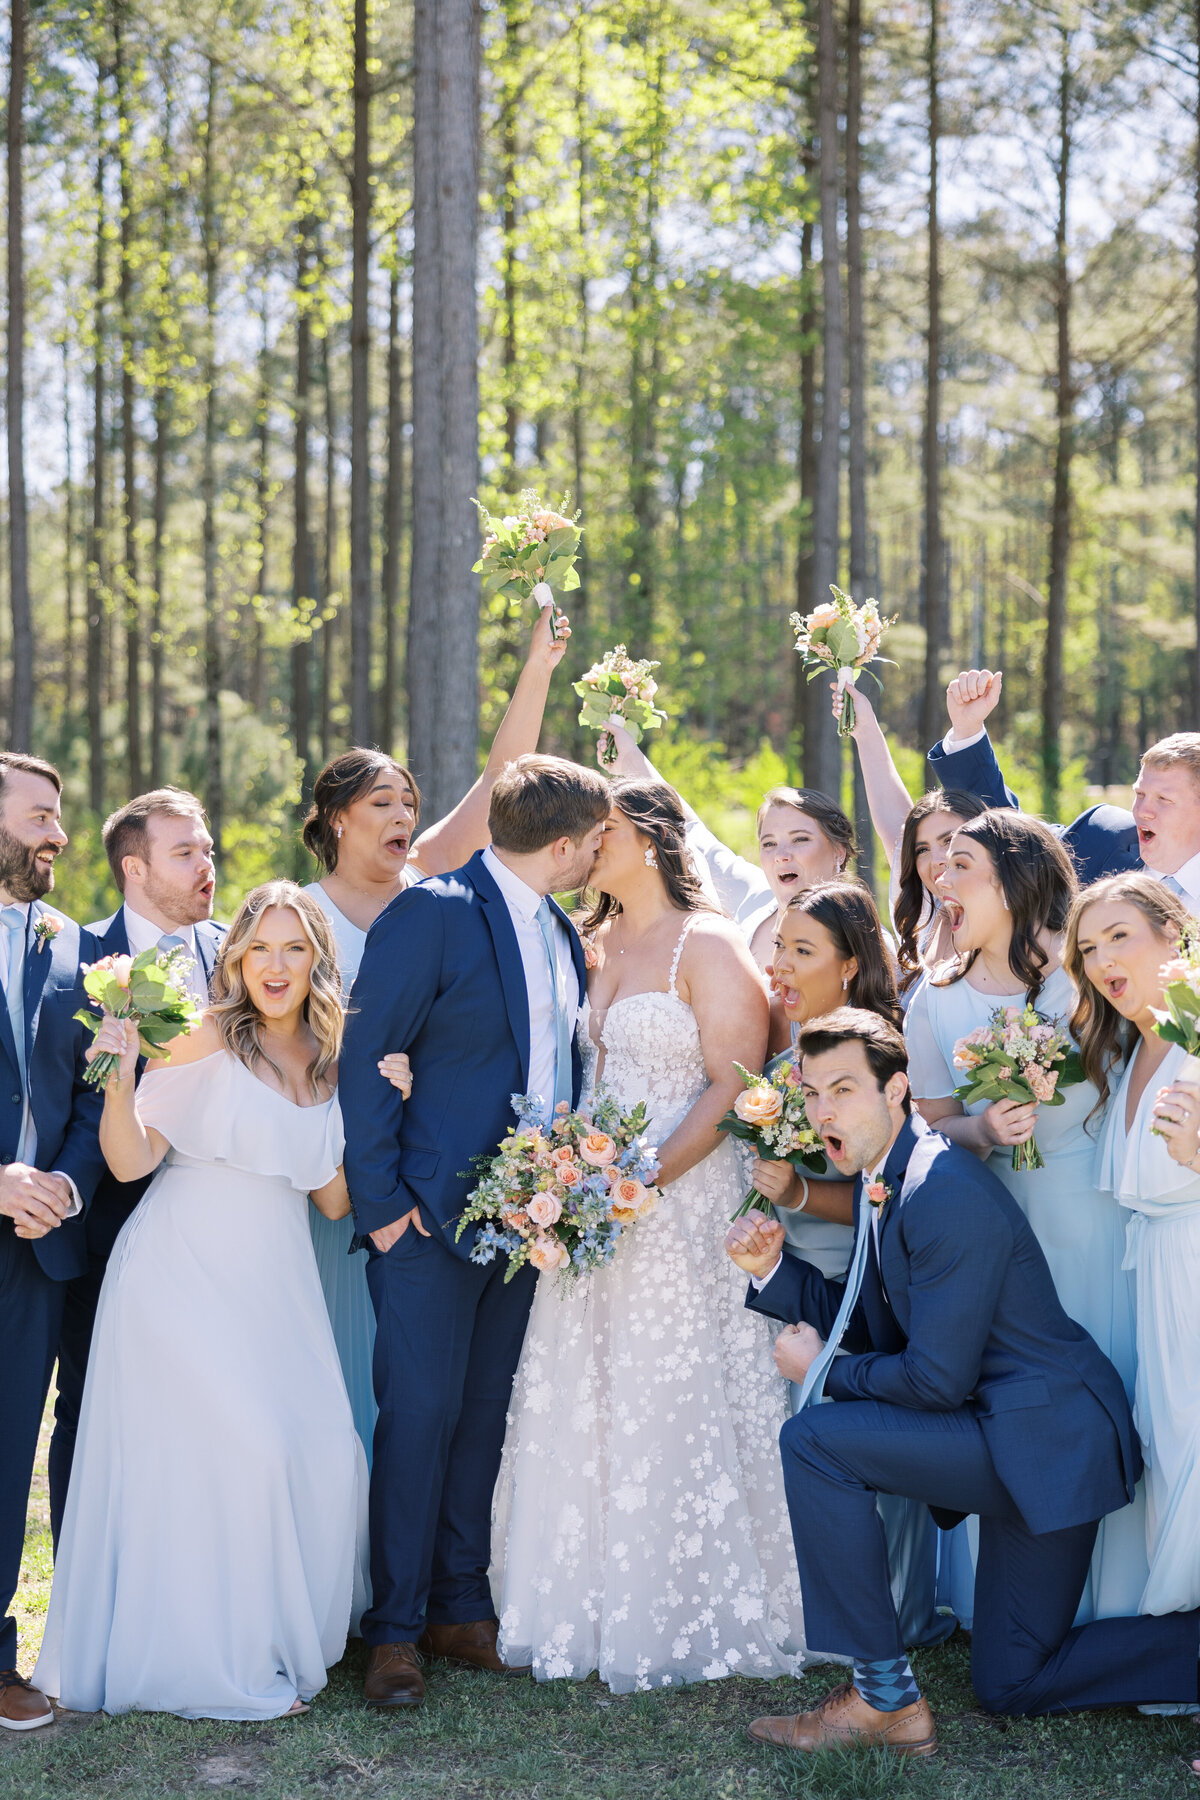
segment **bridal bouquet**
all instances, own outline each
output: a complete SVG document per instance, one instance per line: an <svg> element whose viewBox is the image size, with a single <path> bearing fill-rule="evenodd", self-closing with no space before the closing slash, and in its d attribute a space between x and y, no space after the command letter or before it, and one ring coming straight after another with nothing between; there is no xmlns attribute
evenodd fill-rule
<svg viewBox="0 0 1200 1800"><path fill-rule="evenodd" d="M518 1118L495 1155L477 1158L483 1174L458 1221L456 1241L470 1224L479 1226L470 1259L479 1264L491 1263L500 1251L509 1257L506 1282L527 1262L540 1272L561 1271L564 1277L578 1277L610 1262L622 1231L650 1213L659 1200L657 1151L645 1138L646 1105L642 1102L626 1113L600 1089L586 1112L570 1112L562 1101L549 1127L542 1122L542 1102L537 1095L511 1097Z"/></svg>
<svg viewBox="0 0 1200 1800"><path fill-rule="evenodd" d="M651 704L658 688L652 672L660 666L658 662L630 659L623 644L618 644L589 669L573 687L583 702L578 718L579 725L600 731L600 758L605 767L615 762L618 747L608 727L615 721L629 732L635 743L639 743L647 730L660 728L668 714Z"/></svg>
<svg viewBox="0 0 1200 1800"><path fill-rule="evenodd" d="M1068 1033L1057 1021L1046 1021L1030 1003L1023 1007L997 1007L986 1026L980 1026L956 1042L953 1053L954 1067L968 1078L955 1091L955 1097L964 1102L1008 1100L1054 1106L1064 1103L1064 1089L1085 1079L1082 1064ZM1034 1137L1012 1148L1012 1168L1016 1171L1044 1168L1045 1163Z"/></svg>
<svg viewBox="0 0 1200 1800"><path fill-rule="evenodd" d="M831 583L832 602L824 602L806 616L794 612L789 618L796 636L796 650L803 658L810 682L825 669L835 670L842 704L837 733L842 737L850 736L855 720L852 686L859 671L868 671L879 686L878 677L868 668L872 662L885 660L878 655L883 635L894 619L882 620L874 598L857 607L850 596Z"/></svg>
<svg viewBox="0 0 1200 1800"><path fill-rule="evenodd" d="M151 1059L164 1057L164 1046L178 1036L193 1030L201 1015L187 982L193 961L181 945L167 953L151 948L135 956L112 954L83 969L83 987L92 1005L74 1014L95 1036L105 1013L136 1022L141 1054ZM83 1079L92 1084L103 1087L119 1067L119 1058L113 1053L101 1053L88 1065Z"/></svg>
<svg viewBox="0 0 1200 1800"><path fill-rule="evenodd" d="M579 588L580 580L575 564L582 534L577 513L573 519L546 507L533 489L523 491L517 512L497 518L478 500L474 501L485 536L481 556L472 571L482 573L485 593L532 599L540 608L554 603L554 591L567 592ZM555 636L558 630L558 616L555 612Z"/></svg>
<svg viewBox="0 0 1200 1800"><path fill-rule="evenodd" d="M822 1174L828 1166L819 1135L808 1122L796 1063L784 1060L771 1074L754 1075L738 1063L734 1064L746 1088L716 1127L752 1145L760 1159L790 1162L794 1168ZM732 1217L738 1219L755 1207L772 1215L772 1205L752 1187Z"/></svg>
<svg viewBox="0 0 1200 1800"><path fill-rule="evenodd" d="M1186 927L1182 934L1177 956L1159 971L1164 984L1165 1010L1154 1009L1156 1035L1183 1048L1187 1059L1176 1078L1187 1082L1200 1079L1200 934Z"/></svg>

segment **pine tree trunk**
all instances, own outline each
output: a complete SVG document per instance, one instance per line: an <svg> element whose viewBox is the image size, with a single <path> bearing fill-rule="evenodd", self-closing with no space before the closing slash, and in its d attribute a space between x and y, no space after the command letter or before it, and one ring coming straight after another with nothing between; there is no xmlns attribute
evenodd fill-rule
<svg viewBox="0 0 1200 1800"><path fill-rule="evenodd" d="M410 758L426 799L425 816L434 821L448 812L475 779L478 730L479 586L470 569L478 557L477 522L470 502L478 486L478 332L476 286L478 179L479 13L474 0L416 0L414 29L413 540L407 671Z"/></svg>
<svg viewBox="0 0 1200 1800"><path fill-rule="evenodd" d="M63 370L63 413L65 468L64 495L64 638L63 673L64 683L63 714L63 739L68 743L73 737L74 682L75 564L75 523L72 426L70 392L71 347L65 330L62 342Z"/></svg>
<svg viewBox="0 0 1200 1800"><path fill-rule="evenodd" d="M309 439L311 396L311 325L307 291L313 224L309 217L301 222L297 244L297 305L294 441L294 522L292 594L294 640L291 652L291 723L294 751L301 763L301 808L308 806L314 773L311 758L311 647L306 615L315 595L315 571L309 507Z"/></svg>
<svg viewBox="0 0 1200 1800"><path fill-rule="evenodd" d="M920 723L921 748L923 752L944 734L944 695L940 677L940 658L947 629L943 596L944 562L940 501L941 455L940 443L941 295L939 201L940 91L940 0L930 0L930 19L927 40L927 132L929 159L927 230L927 359L923 454L924 520L922 570L922 607L925 632L924 676Z"/></svg>
<svg viewBox="0 0 1200 1800"><path fill-rule="evenodd" d="M1195 482L1193 572L1194 584L1193 613L1196 631L1196 640L1192 660L1193 729L1200 729L1200 0L1194 0L1193 17L1197 78L1195 108L1197 129L1194 201L1193 284L1193 378Z"/></svg>
<svg viewBox="0 0 1200 1800"><path fill-rule="evenodd" d="M203 160L202 229L205 290L204 421L202 476L204 603L205 747L205 800L216 855L222 848L223 810L220 701L222 678L219 602L217 588L216 495L217 392L216 335L219 259L216 212L214 135L216 127L217 67L211 57L208 61Z"/></svg>
<svg viewBox="0 0 1200 1800"><path fill-rule="evenodd" d="M133 796L143 791L141 704L139 592L134 398L133 248L134 214L131 168L131 131L124 46L125 0L114 0L113 13L114 80L117 112L120 223L118 300L121 350L121 422L123 557L118 591L121 601L126 653L126 695L127 779Z"/></svg>
<svg viewBox="0 0 1200 1800"><path fill-rule="evenodd" d="M265 283L262 301L262 336L259 353L259 390L257 408L257 452L255 481L258 565L257 582L257 602L253 613L250 694L251 708L260 716L266 703L264 608L268 604L270 577L268 565L270 486L270 396L269 373L269 320Z"/></svg>
<svg viewBox="0 0 1200 1800"><path fill-rule="evenodd" d="M517 114L519 87L517 65L520 19L517 0L504 0L504 26L505 58L499 134L501 201L501 271L503 332L501 344L501 389L504 407L504 478L515 485L516 441L520 415L517 388L517 259L516 248L518 177Z"/></svg>
<svg viewBox="0 0 1200 1800"><path fill-rule="evenodd" d="M1058 155L1056 161L1057 206L1054 259L1054 301L1056 332L1056 434L1042 702L1042 809L1050 819L1057 816L1061 779L1061 729L1063 712L1064 644L1067 603L1067 584L1071 545L1071 470L1074 447L1074 394L1071 353L1072 285L1068 267L1068 211L1072 133L1072 80L1069 57L1069 35L1062 29L1059 83Z"/></svg>
<svg viewBox="0 0 1200 1800"><path fill-rule="evenodd" d="M590 330L589 283L586 258L588 239L588 131L587 120L588 78L585 30L581 22L578 34L578 55L574 101L577 140L578 168L576 199L576 225L579 262L576 299L577 319L571 422L573 478L572 507L582 514L585 530L576 564L581 586L571 595L570 612L573 638L580 667L588 667L591 661L590 648L588 547L586 507L587 467L587 421L586 404ZM575 755L582 757L591 734L575 722L573 739Z"/></svg>
<svg viewBox="0 0 1200 1800"><path fill-rule="evenodd" d="M164 782L164 624L165 541L168 507L168 481L167 470L173 395L168 381L160 376L154 390L155 437L153 455L152 621L150 655L151 667L150 717L150 784L153 789Z"/></svg>
<svg viewBox="0 0 1200 1800"><path fill-rule="evenodd" d="M105 752L103 725L103 703L105 672L105 599L107 446L106 441L106 292L107 280L105 188L107 153L103 144L102 69L97 72L96 131L102 145L96 162L95 189L97 205L93 303L95 340L93 374L92 500L86 585L86 665L89 766L89 804L94 814L104 812Z"/></svg>
<svg viewBox="0 0 1200 1800"><path fill-rule="evenodd" d="M839 579L841 424L844 355L838 219L839 194L837 40L833 0L818 0L818 117L822 297L822 405L813 524L813 584L808 606L813 607L828 597L829 587ZM841 744L831 710L829 685L822 675L806 686L804 783L841 801Z"/></svg>
<svg viewBox="0 0 1200 1800"><path fill-rule="evenodd" d="M811 218L806 218L800 231L799 324L800 347L799 380L800 427L798 448L799 516L799 538L795 568L796 609L803 614L811 609L813 589L813 512L816 488L816 344L818 324L815 302L814 228ZM800 657L795 654L793 665L793 730L796 743L802 748L808 705L807 675ZM811 127L803 143L802 162L807 182L815 166L815 137Z"/></svg>
<svg viewBox="0 0 1200 1800"><path fill-rule="evenodd" d="M860 176L860 140L862 120L862 0L847 0L846 214L849 424L848 464L849 482L849 577L851 594L858 604L865 598L868 579L868 529L866 469L866 340ZM858 844L856 871L874 895L875 891L875 838L860 760L854 753L853 800L855 833Z"/></svg>
<svg viewBox="0 0 1200 1800"><path fill-rule="evenodd" d="M384 510L384 542L382 580L384 616L384 669L382 689L379 699L377 741L386 754L394 753L396 730L396 696L398 676L398 619L403 528L403 377L399 328L400 269L398 247L394 247L388 286L387 369L387 456Z"/></svg>
<svg viewBox="0 0 1200 1800"><path fill-rule="evenodd" d="M365 744L371 741L372 544L371 535L369 309L371 195L370 176L370 86L367 0L354 0L354 123L352 199L352 289L350 335L351 403L350 550L350 734L352 743Z"/></svg>
<svg viewBox="0 0 1200 1800"><path fill-rule="evenodd" d="M6 407L9 495L9 568L12 627L12 680L9 741L14 749L29 750L33 739L34 647L28 576L27 507L24 456L24 381L25 281L23 246L23 175L24 123L23 114L27 50L27 0L10 0L10 64L7 131L7 255L8 309Z"/></svg>
<svg viewBox="0 0 1200 1800"><path fill-rule="evenodd" d="M319 636L316 641L320 663L318 725L318 738L322 763L330 756L330 723L338 631L341 609L338 587L338 546L336 468L337 421L330 363L330 332L328 328L321 338L321 378L324 408L325 462L322 591L317 616L321 621ZM334 610L335 593L340 603ZM369 741L355 736L356 743Z"/></svg>

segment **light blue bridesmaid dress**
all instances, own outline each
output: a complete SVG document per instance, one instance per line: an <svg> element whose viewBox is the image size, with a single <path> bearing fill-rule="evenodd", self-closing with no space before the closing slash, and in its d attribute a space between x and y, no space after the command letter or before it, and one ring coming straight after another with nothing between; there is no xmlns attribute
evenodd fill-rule
<svg viewBox="0 0 1200 1800"><path fill-rule="evenodd" d="M880 1494L876 1502L884 1526L892 1591L903 1643L908 1647L927 1646L943 1642L954 1629L954 1617L935 1611L937 1531L926 1505L903 1497ZM804 1210L778 1208L777 1215L783 1225L788 1247L831 1279L843 1277L850 1262L854 1239L854 1227L811 1216ZM772 1073L795 1053L788 1050L770 1061L766 1068ZM795 1413L801 1392L799 1384L789 1383L791 1412ZM835 1170L821 1175L806 1173L810 1183L840 1179Z"/></svg>
<svg viewBox="0 0 1200 1800"><path fill-rule="evenodd" d="M1042 1247L1063 1309L1090 1334L1119 1372L1132 1402L1136 1367L1133 1284L1123 1265L1125 1220L1113 1195L1097 1186L1096 1162L1102 1119L1088 1119L1099 1097L1090 1082L1067 1088L1062 1106L1039 1108L1035 1137L1046 1163L1041 1170L1013 1171L1011 1148L994 1149L987 1164L1015 1197ZM965 978L946 986L933 986L926 977L914 991L905 1019L911 1089L916 1098L949 1098L962 1079L953 1067L954 1044L974 1028L987 1024L997 1006L1025 1007L1025 992L1003 995L981 993ZM1102 1520L1076 1624L1135 1613L1147 1578L1144 1492L1140 1484L1133 1503ZM977 1524L971 1519L942 1538L938 1594L969 1629L973 1615ZM1036 1006L1042 1016L1066 1024L1074 1007L1074 988L1061 966L1047 978ZM982 1111L988 1102L978 1101L966 1108L971 1113Z"/></svg>
<svg viewBox="0 0 1200 1800"><path fill-rule="evenodd" d="M320 1278L356 1426L370 1467L377 1410L373 1387L372 1364L376 1327L375 1315L366 1283L366 1254L349 1252L355 1229L353 1215L337 1220L326 1219L309 1201L309 1224ZM305 888L326 913L336 937L343 990L347 996L359 969L367 934L342 914L318 882Z"/></svg>

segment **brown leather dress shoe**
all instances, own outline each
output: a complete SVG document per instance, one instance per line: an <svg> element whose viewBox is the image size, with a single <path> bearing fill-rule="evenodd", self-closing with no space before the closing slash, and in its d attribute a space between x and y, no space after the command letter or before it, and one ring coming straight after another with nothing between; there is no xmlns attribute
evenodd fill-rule
<svg viewBox="0 0 1200 1800"><path fill-rule="evenodd" d="M415 1706L425 1700L426 1686L421 1667L421 1658L416 1645L409 1641L370 1647L367 1670L364 1682L364 1698L368 1704L381 1707Z"/></svg>
<svg viewBox="0 0 1200 1800"><path fill-rule="evenodd" d="M751 1739L800 1752L813 1752L824 1748L849 1749L860 1745L891 1748L896 1754L925 1757L935 1755L937 1748L936 1724L925 1698L895 1712L882 1712L870 1706L851 1682L833 1688L814 1711L797 1715L759 1718L748 1727Z"/></svg>
<svg viewBox="0 0 1200 1800"><path fill-rule="evenodd" d="M0 1671L0 1728L16 1731L26 1731L55 1723L53 1709L44 1695L14 1670Z"/></svg>
<svg viewBox="0 0 1200 1800"><path fill-rule="evenodd" d="M432 1658L448 1660L474 1668L513 1675L529 1675L533 1665L516 1666L505 1664L498 1651L498 1622L492 1619L464 1623L446 1624L428 1624L418 1647L423 1654Z"/></svg>

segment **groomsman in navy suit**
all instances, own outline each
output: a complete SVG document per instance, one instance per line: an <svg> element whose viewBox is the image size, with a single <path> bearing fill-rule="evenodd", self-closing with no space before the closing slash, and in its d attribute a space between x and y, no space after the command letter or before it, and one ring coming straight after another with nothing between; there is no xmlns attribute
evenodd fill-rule
<svg viewBox="0 0 1200 1800"><path fill-rule="evenodd" d="M897 1623L875 1495L880 1492L923 1500L946 1529L970 1513L981 1520L972 1651L972 1682L983 1706L1001 1714L1043 1714L1115 1704L1198 1702L1200 1612L1109 1619L1073 1627L1101 1517L1131 1501L1141 1468L1138 1440L1120 1376L1089 1335L1062 1311L1042 1250L1011 1194L983 1162L926 1127L910 1109L906 1049L900 1032L876 1014L845 1007L803 1028L799 1045L806 1109L838 1174L855 1178L856 1245L846 1280L834 1281L783 1248L783 1226L754 1212L729 1228L726 1249L752 1279L747 1305L787 1324L774 1349L781 1374L803 1384L800 1409L782 1428L780 1442L810 1649L852 1658L852 1676L809 1713L754 1721L754 1739L805 1752L867 1743L922 1757L937 1750L936 1726L907 1660Z"/></svg>
<svg viewBox="0 0 1200 1800"><path fill-rule="evenodd" d="M490 1512L511 1392L536 1278L528 1266L508 1282L505 1257L483 1265L470 1260L475 1231L456 1237L456 1223L474 1183L472 1158L493 1154L513 1122L512 1095L538 1093L549 1119L557 1102L577 1103L583 1079L574 1026L586 985L581 941L551 896L586 883L610 808L608 784L598 774L553 757L526 755L508 766L491 794L488 846L461 869L402 891L373 924L350 1001L339 1079L346 1138L345 1171L359 1231L369 1240L367 1278L377 1319L374 1376L378 1407L370 1496L372 1604L361 1624L370 1651L364 1694L374 1706L410 1706L424 1699L423 1656L444 1657L481 1669L503 1670L489 1584ZM396 1049L410 1055L415 1077L410 1100L380 1078L379 1059Z"/></svg>
<svg viewBox="0 0 1200 1800"><path fill-rule="evenodd" d="M183 947L193 959L190 981L197 1002L205 1004L225 927L211 921L215 884L213 844L202 802L188 791L167 787L138 796L110 815L103 828L102 838L115 886L124 899L114 914L85 928L98 940L98 955L139 954L147 949ZM86 1217L88 1269L67 1284L59 1349L55 1426L49 1453L50 1517L55 1546L64 1512L94 1318L105 1268L116 1237L152 1179L120 1183L106 1169Z"/></svg>
<svg viewBox="0 0 1200 1800"><path fill-rule="evenodd" d="M949 684L946 695L951 729L928 753L928 764L940 784L976 795L989 806L1019 810L1021 802L1005 782L984 722L1000 699L1002 672L986 670L964 670ZM1102 802L1085 810L1066 826L1053 826L1070 852L1082 884L1140 867L1141 860L1134 812ZM1200 868L1196 884L1200 890ZM1200 836L1195 847L1200 852Z"/></svg>
<svg viewBox="0 0 1200 1800"><path fill-rule="evenodd" d="M60 823L61 779L51 764L25 754L2 753L0 762L0 1369L0 1728L26 1731L54 1720L48 1701L17 1674L17 1626L9 1610L17 1586L38 1432L57 1350L67 1285L87 1268L86 1211L104 1168L98 1137L103 1097L83 1081L85 1045L92 1041L72 1015L86 1003L80 969L99 954L91 936L43 901L54 885L54 861L68 841Z"/></svg>

